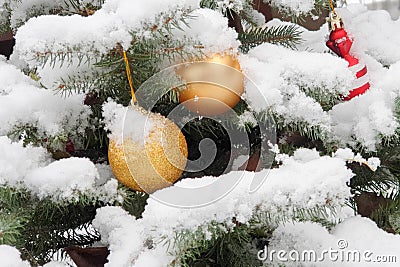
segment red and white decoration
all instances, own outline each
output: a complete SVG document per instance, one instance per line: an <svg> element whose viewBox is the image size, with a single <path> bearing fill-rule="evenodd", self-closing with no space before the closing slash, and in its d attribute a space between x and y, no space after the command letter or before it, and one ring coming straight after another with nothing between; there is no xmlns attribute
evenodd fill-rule
<svg viewBox="0 0 400 267"><path fill-rule="evenodd" d="M363 64L356 58L350 54L350 50L353 42L349 37L346 31L344 30L342 21L340 17L332 11L329 20L331 28L330 36L326 44L331 50L339 56L345 59L349 63L349 67L351 71L355 74L356 80L353 85L352 89L347 96L343 98L346 102L351 99L366 92L370 87L369 79L367 73L367 67Z"/></svg>

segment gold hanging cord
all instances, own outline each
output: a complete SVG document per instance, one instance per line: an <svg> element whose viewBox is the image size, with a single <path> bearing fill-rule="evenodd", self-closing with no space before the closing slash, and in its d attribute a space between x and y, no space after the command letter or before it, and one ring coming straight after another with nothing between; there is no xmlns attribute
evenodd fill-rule
<svg viewBox="0 0 400 267"><path fill-rule="evenodd" d="M132 100L132 104L136 104L137 101L134 90L132 78L130 68L129 62L126 51L124 49L123 54L126 69L126 73L130 88L131 92Z"/></svg>
<svg viewBox="0 0 400 267"><path fill-rule="evenodd" d="M333 2L332 0L328 0L331 10L335 15L336 13Z"/></svg>

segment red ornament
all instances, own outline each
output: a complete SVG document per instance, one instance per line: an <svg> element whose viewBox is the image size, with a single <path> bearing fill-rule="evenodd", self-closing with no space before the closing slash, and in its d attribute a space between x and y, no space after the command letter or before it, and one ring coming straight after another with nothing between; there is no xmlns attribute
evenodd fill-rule
<svg viewBox="0 0 400 267"><path fill-rule="evenodd" d="M349 64L348 66L353 73L355 73L356 78L356 82L353 86L353 89L349 93L349 95L343 98L346 102L351 99L366 92L370 88L370 84L368 80L367 74L367 70L366 65L360 64L359 60L350 54L351 47L353 42L349 37L346 31L344 30L342 21L340 17L335 13L331 12L329 21L331 29L330 35L328 40L326 43L327 47L331 49L335 53L339 56L345 59Z"/></svg>
<svg viewBox="0 0 400 267"><path fill-rule="evenodd" d="M66 153L67 151L70 155L71 154L75 152L75 148L73 143L69 138L66 143Z"/></svg>

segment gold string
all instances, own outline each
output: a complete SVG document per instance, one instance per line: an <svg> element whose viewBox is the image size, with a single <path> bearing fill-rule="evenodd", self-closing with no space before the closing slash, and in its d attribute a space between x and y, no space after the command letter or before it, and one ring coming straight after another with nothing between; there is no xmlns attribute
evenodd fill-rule
<svg viewBox="0 0 400 267"><path fill-rule="evenodd" d="M328 0L330 7L333 13L336 14L336 13L333 2L332 0Z"/></svg>
<svg viewBox="0 0 400 267"><path fill-rule="evenodd" d="M130 68L129 62L126 51L124 49L123 54L124 60L126 68L126 72L130 88L132 97L132 100L133 104L136 104L137 100L135 94L132 80Z"/></svg>

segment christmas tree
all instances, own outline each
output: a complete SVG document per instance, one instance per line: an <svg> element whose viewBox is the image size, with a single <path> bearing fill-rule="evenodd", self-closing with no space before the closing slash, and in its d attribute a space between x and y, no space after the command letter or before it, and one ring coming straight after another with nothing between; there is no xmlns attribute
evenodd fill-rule
<svg viewBox="0 0 400 267"><path fill-rule="evenodd" d="M113 0L0 0L0 43L4 56L0 56L0 266L314 266L382 264L395 265L399 261L400 205L399 191L400 171L399 117L400 113L400 20L392 20L387 11L370 11L363 5L348 5L327 0L149 0L145 1Z"/></svg>

